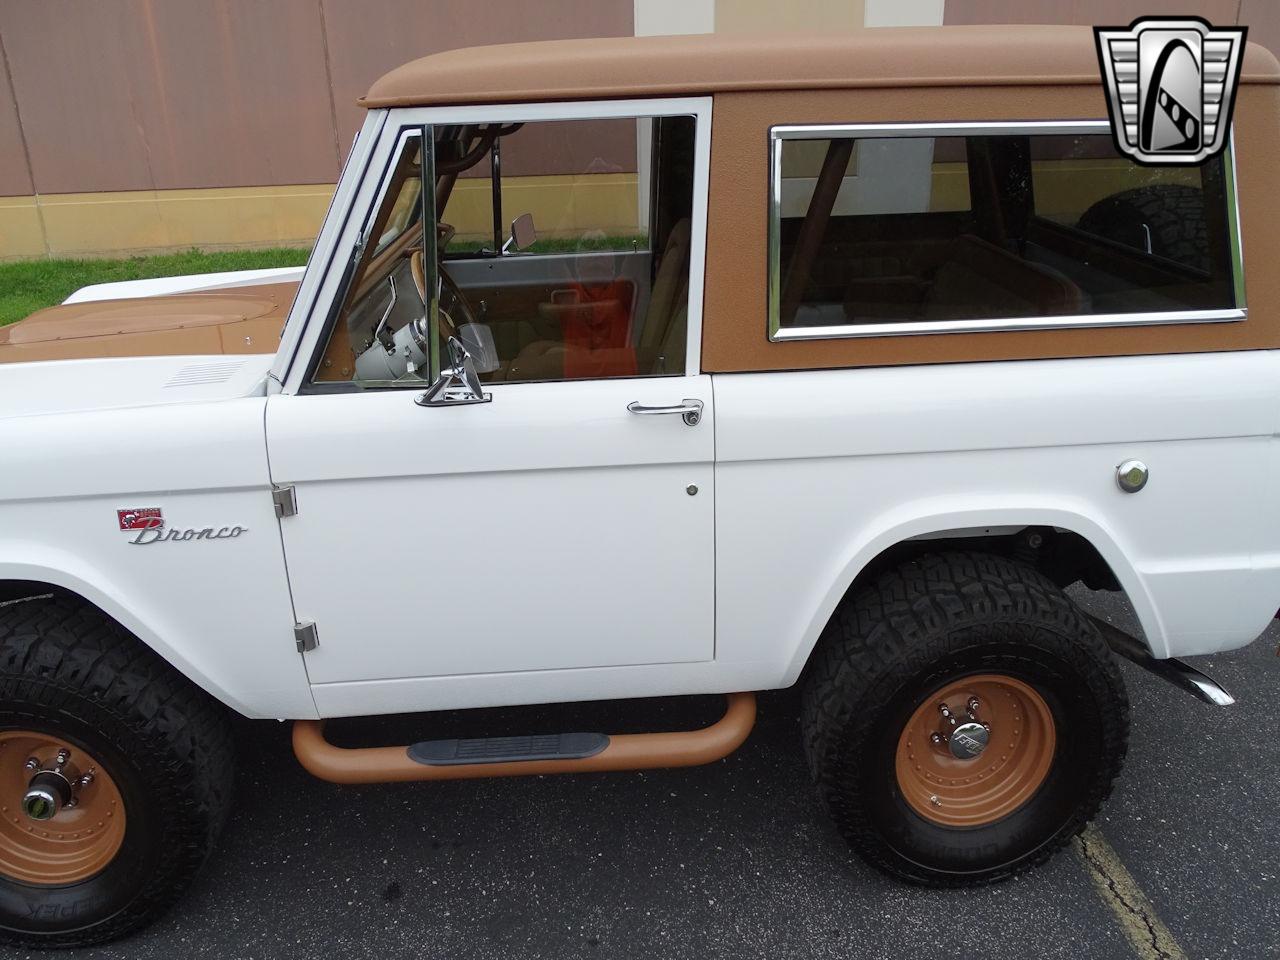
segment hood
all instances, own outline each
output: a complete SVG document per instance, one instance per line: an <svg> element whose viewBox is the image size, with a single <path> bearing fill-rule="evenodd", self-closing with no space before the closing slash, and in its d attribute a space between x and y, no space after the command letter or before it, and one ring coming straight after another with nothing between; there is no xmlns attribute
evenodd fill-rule
<svg viewBox="0 0 1280 960"><path fill-rule="evenodd" d="M19 322L0 328L0 363L115 357L274 353L298 283L292 282L237 287L224 290L60 305L41 310Z"/></svg>
<svg viewBox="0 0 1280 960"><path fill-rule="evenodd" d="M0 368L0 420L17 417L109 410L184 403L207 402L264 395L273 354L237 356L129 357L10 365Z"/></svg>

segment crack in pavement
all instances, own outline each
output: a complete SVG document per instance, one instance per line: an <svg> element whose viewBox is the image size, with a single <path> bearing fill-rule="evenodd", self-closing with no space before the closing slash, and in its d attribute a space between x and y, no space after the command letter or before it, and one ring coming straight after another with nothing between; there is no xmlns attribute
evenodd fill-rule
<svg viewBox="0 0 1280 960"><path fill-rule="evenodd" d="M1089 825L1073 842L1088 869L1089 874L1102 899L1116 917L1123 931L1141 960L1188 960L1185 953L1157 915L1153 906L1124 866L1119 857L1094 825Z"/></svg>

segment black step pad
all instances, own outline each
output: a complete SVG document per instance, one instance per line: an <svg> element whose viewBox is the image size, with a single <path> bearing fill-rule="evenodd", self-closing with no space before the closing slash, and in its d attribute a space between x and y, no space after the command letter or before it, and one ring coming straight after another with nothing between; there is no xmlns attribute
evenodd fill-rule
<svg viewBox="0 0 1280 960"><path fill-rule="evenodd" d="M567 733L551 735L439 740L416 743L407 748L411 760L426 765L454 765L498 763L525 761L578 759L590 757L603 751L609 744L608 736L597 733Z"/></svg>

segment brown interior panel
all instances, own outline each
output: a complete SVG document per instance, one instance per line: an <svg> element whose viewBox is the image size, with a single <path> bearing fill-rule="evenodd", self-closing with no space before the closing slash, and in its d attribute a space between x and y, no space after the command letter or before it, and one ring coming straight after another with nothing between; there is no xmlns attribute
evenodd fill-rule
<svg viewBox="0 0 1280 960"><path fill-rule="evenodd" d="M540 341L563 341L565 321L572 320L574 314L589 310L597 304L583 302L580 288L569 280L471 287L464 290L472 307L480 316L493 334L499 357L510 361L532 343ZM635 300L635 286L630 280L617 280L610 287L617 294L618 309L630 312Z"/></svg>

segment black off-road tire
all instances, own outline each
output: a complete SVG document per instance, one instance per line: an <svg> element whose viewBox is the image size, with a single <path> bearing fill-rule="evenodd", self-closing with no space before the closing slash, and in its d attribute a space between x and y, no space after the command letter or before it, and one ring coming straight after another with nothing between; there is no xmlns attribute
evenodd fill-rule
<svg viewBox="0 0 1280 960"><path fill-rule="evenodd" d="M1210 269L1207 225L1203 190L1180 184L1159 184L1122 191L1098 201L1086 210L1078 222L1077 228L1144 251L1147 239L1143 226L1150 230L1151 252L1194 268L1206 271Z"/></svg>
<svg viewBox="0 0 1280 960"><path fill-rule="evenodd" d="M802 725L809 765L821 799L849 844L871 864L898 878L926 886L966 886L1006 879L1045 861L1085 826L1111 791L1127 750L1129 703L1115 659L1091 622L1061 590L1030 567L998 556L960 552L929 555L886 572L844 602L826 628L803 692ZM1017 809L992 824L959 828L932 823L905 803L895 767L900 738L912 712L942 686L968 675L1010 675L1037 691L1051 711L1058 733L1052 762L1038 790Z"/></svg>
<svg viewBox="0 0 1280 960"><path fill-rule="evenodd" d="M0 730L39 730L95 757L109 773L120 793L127 823L118 853L97 875L66 886L32 885L0 874L0 943L30 948L87 946L119 938L155 920L187 887L208 856L227 815L233 784L233 754L230 725L225 708L176 672L125 630L94 608L70 597L55 596L0 605ZM0 798L13 812L18 798Z"/></svg>

